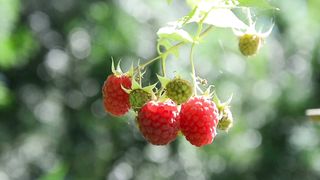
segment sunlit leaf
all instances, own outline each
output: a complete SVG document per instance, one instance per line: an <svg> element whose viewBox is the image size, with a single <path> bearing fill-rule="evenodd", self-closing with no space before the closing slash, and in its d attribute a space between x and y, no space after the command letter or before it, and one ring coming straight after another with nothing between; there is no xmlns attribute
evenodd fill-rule
<svg viewBox="0 0 320 180"><path fill-rule="evenodd" d="M158 42L158 46L162 46L165 50L163 51L165 52L170 49L170 48L174 46L168 39L159 39ZM170 53L171 53L177 57L179 56L179 51L177 48L170 51Z"/></svg>
<svg viewBox="0 0 320 180"><path fill-rule="evenodd" d="M194 7L192 11L186 16L183 18L183 24L185 24L189 22L190 20L191 19L195 16L198 8L196 7Z"/></svg>
<svg viewBox="0 0 320 180"><path fill-rule="evenodd" d="M239 4L237 0L186 0L187 4L192 8L197 7L197 6L201 8L208 9L206 10L213 8L211 7L219 8L223 7L224 8L230 8L234 7Z"/></svg>
<svg viewBox="0 0 320 180"><path fill-rule="evenodd" d="M193 39L188 32L182 29L178 29L174 27L168 26L167 27L163 27L158 30L157 34L159 38L165 38L180 41L189 42L193 42Z"/></svg>
<svg viewBox="0 0 320 180"><path fill-rule="evenodd" d="M270 3L265 0L239 0L240 6L254 7L268 9L277 9L277 8L269 4Z"/></svg>
<svg viewBox="0 0 320 180"><path fill-rule="evenodd" d="M240 20L230 9L216 9L211 11L205 20L204 23L212 25L219 27L228 28L236 28L243 29L247 28L247 25Z"/></svg>
<svg viewBox="0 0 320 180"><path fill-rule="evenodd" d="M215 10L211 10L207 16L204 21L204 23L212 25L217 27L228 28L246 29L248 26L243 22L229 9L213 9ZM202 20L203 16L203 15L200 14L202 12L197 12L201 15L195 16L189 21L192 22L199 22Z"/></svg>

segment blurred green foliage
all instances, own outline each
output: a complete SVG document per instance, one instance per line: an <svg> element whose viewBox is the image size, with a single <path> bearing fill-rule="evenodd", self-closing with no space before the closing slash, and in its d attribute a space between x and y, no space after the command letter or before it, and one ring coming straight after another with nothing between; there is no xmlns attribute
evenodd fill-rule
<svg viewBox="0 0 320 180"><path fill-rule="evenodd" d="M144 61L156 56L156 31L167 22L185 15L189 10L185 2L176 0L169 6L165 1L133 0L95 1L55 0L30 0L26 1L10 0L0 0L0 179L117 179L121 180L130 179L146 180L153 179L260 179L296 179L312 180L320 179L320 155L319 124L308 120L304 115L305 109L320 107L320 31L318 1L291 0L271 1L280 11L255 8L259 27L264 28L272 24L271 19L275 22L275 28L258 55L247 59L238 52L237 39L230 30L216 29L195 49L195 55L197 74L215 84L218 93L224 101L233 93L232 109L235 121L234 127L228 133L220 132L212 145L201 148L193 147L181 136L169 146L159 147L148 144L140 135L135 125L133 112L122 118L114 118L105 113L102 105L100 89L106 77L110 74L111 58L122 59L124 69L128 68L132 62ZM189 45L181 48L179 59L171 55L168 60L168 73L172 78L177 70L183 77L190 78L188 59ZM159 64L155 63L148 70L145 76L145 81L156 82L155 74L159 72Z"/></svg>

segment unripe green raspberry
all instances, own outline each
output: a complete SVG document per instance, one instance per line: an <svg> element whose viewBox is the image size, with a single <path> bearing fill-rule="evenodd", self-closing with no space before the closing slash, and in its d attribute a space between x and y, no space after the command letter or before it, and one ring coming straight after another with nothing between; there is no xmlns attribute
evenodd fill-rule
<svg viewBox="0 0 320 180"><path fill-rule="evenodd" d="M221 117L219 121L218 126L217 126L219 130L222 130L227 131L232 127L233 123L233 119L232 114L229 108L230 107L223 107L220 112L221 116L219 117Z"/></svg>
<svg viewBox="0 0 320 180"><path fill-rule="evenodd" d="M130 104L133 110L135 111L139 111L142 106L146 103L150 101L152 98L152 97L151 93L149 93L141 89L135 89L131 91L129 95Z"/></svg>
<svg viewBox="0 0 320 180"><path fill-rule="evenodd" d="M193 89L191 84L187 81L179 78L176 78L172 80L166 85L167 95L168 97L173 100L176 104L180 104L185 102L191 97L193 93Z"/></svg>
<svg viewBox="0 0 320 180"><path fill-rule="evenodd" d="M257 35L253 34L243 34L239 39L239 49L244 56L251 56L257 53L258 49L259 50L262 39Z"/></svg>

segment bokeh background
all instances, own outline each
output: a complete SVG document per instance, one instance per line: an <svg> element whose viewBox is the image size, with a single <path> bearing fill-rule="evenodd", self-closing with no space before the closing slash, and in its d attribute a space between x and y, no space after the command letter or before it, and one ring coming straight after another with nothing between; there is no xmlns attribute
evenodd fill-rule
<svg viewBox="0 0 320 180"><path fill-rule="evenodd" d="M114 118L104 112L101 97L101 87L106 77L110 74L111 56L116 60L122 59L122 66L124 70L139 59L143 62L156 56L156 31L167 22L183 16L190 10L185 1L175 0L171 6L163 0L37 0L0 0L0 180L8 180L49 179L53 180L66 179L108 179L112 180L189 179L226 179L311 180L320 179L320 124L309 120L305 115L305 109L320 107L320 4L320 0L292 0L270 1L274 6L279 7L282 11L266 10L255 10L264 29L275 22L274 30L257 56L246 58L239 53L237 46L237 39L229 29L214 29L195 50L196 67L199 75L215 85L217 92L224 101L233 93L232 109L235 121L234 126L228 133L220 132L213 144L200 148L193 147L181 136L170 145L161 147L148 144L139 133L134 122L134 116L132 112L122 118ZM189 76L188 56L189 46L181 47L180 58L171 57L168 61L168 72L171 77L177 72L185 76ZM156 63L149 67L145 77L145 82L156 82L156 73L160 73L160 64Z"/></svg>

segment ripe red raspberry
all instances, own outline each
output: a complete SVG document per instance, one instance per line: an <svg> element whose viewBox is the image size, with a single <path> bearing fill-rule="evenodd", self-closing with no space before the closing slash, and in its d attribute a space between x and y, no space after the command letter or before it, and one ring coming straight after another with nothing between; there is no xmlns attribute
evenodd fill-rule
<svg viewBox="0 0 320 180"><path fill-rule="evenodd" d="M219 120L218 117L219 115L218 110L214 102L210 101L208 98L201 96L197 97L194 97L188 100L186 103L182 104L180 114L180 127L182 132L185 136L188 141L192 144L199 147L212 143L213 140L216 135L216 128Z"/></svg>
<svg viewBox="0 0 320 180"><path fill-rule="evenodd" d="M109 75L107 79L104 83L102 91L103 95L103 99L105 111L115 116L121 116L128 112L130 108L129 95L122 89L121 85L125 88L130 89L131 87L131 78L125 74L121 75L117 75L111 74L113 75Z"/></svg>
<svg viewBox="0 0 320 180"><path fill-rule="evenodd" d="M139 112L137 119L140 131L148 142L155 145L165 145L169 143L175 139L178 133L179 129L179 125L178 114L179 114L178 109L175 103L171 101L161 102L154 101L150 101L143 106Z"/></svg>

